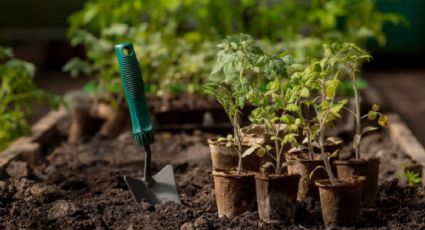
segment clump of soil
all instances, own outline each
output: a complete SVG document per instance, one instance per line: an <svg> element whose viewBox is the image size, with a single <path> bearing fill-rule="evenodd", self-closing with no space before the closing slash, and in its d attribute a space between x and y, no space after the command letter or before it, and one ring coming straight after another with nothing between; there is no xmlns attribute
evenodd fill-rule
<svg viewBox="0 0 425 230"><path fill-rule="evenodd" d="M156 143L152 146L153 156L153 170L157 171L167 164L172 163L175 171L177 184L182 204L167 203L159 205L151 205L145 202L138 204L133 200L122 178L123 175L142 176L143 150L135 145L131 133L125 133L115 139L107 139L93 138L90 142L74 145L63 143L50 154L43 165L30 169L16 161L10 171L14 176L0 182L0 229L20 229L24 228L39 229L56 229L60 228L79 229L107 228L118 229L222 229L230 228L249 229L263 229L282 228L297 229L314 228L323 229L319 204L310 200L297 206L294 226L273 225L265 224L259 220L257 211L253 210L233 219L218 218L214 193L209 152L206 140L210 135L196 131L194 135L161 133L156 135ZM411 228L420 229L425 228L425 193L424 188L400 187L396 180L386 181L382 177L376 208L363 209L360 218L359 228ZM386 159L392 155L382 155ZM382 172L388 171L384 166Z"/></svg>

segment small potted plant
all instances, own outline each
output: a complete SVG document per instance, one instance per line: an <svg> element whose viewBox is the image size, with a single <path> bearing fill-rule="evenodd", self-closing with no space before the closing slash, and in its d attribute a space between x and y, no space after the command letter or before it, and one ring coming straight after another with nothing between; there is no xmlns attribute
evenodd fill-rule
<svg viewBox="0 0 425 230"><path fill-rule="evenodd" d="M245 148L242 143L242 137L240 121L241 112L247 101L247 94L251 90L252 86L249 80L249 73L254 67L253 62L256 58L255 55L259 52L253 44L253 40L247 35L241 35L227 38L225 42L219 45L218 59L212 76L217 76L217 73L222 73L224 78L205 85L204 89L206 93L215 97L224 109L233 127L233 135L229 134L226 138L218 138L209 140L213 163L213 172L215 188L215 193L219 216L231 218L239 215L253 208L255 203L255 180L253 172L245 171L245 163L242 159L249 156L256 150L257 146ZM231 161L236 156L237 162L235 170ZM255 164L259 165L258 160ZM216 161L220 158L220 162Z"/></svg>
<svg viewBox="0 0 425 230"><path fill-rule="evenodd" d="M303 144L307 145L306 150L298 150L295 152L289 152L285 155L288 161L288 172L291 174L297 174L301 175L298 191L297 200L302 201L309 197L315 199L319 199L319 193L317 188L314 184L315 180L326 178L326 173L322 171L317 171L313 175L312 173L318 166L325 167L324 162L322 160L323 154L327 157L330 153L334 157L338 151L329 152L323 143L325 155L320 152L321 148L317 148L319 135L321 132L324 136L326 126L320 124L322 118L318 116L318 110L325 106L332 106L332 110L333 114L328 116L326 122L329 123L336 119L340 110L346 102L345 99L334 103L336 87L340 80L327 73L327 69L322 69L321 62L313 62L308 67L301 71L294 71L291 75L291 83L294 89L290 94L298 98L292 109L294 116L287 116L288 122L293 121L300 129L304 138ZM313 105L320 105L318 109ZM303 69L298 67L292 69Z"/></svg>
<svg viewBox="0 0 425 230"><path fill-rule="evenodd" d="M256 174L255 178L256 182L256 190L259 216L265 223L288 223L292 224L295 210L298 186L300 177L298 174L288 174L286 168L286 162L283 154L288 150L290 145L297 145L298 128L297 123L289 114L296 110L295 105L297 99L294 88L289 83L286 67L285 58L264 56L263 59L266 63L264 70L266 80L270 81L265 92L254 87L248 95L249 101L256 107L251 114L250 119L253 123L260 124L264 127L271 136L272 145L266 143L263 145L253 145L251 149L256 151L256 155L260 156L268 160L262 166L262 172ZM267 168L272 168L272 171L268 171Z"/></svg>
<svg viewBox="0 0 425 230"><path fill-rule="evenodd" d="M332 157L325 153L324 145L325 127L330 125L337 118L346 101L345 99L343 103L335 101L336 90L340 83L340 64L341 60L346 60L352 54L346 53L338 53L341 47L353 46L350 44L333 44L324 46L325 54L323 58L319 61L322 73L324 75L333 76L325 82L318 80L322 85L322 93L321 100L311 104L316 112L316 117L318 124L318 143L321 150L322 158L325 167L319 165L313 173L317 170L323 168L327 173L330 179L324 179L316 180L315 184L319 189L323 220L326 226L334 225L341 226L355 226L359 215L362 190L365 178L360 176L355 176L340 178L337 179L333 173L329 159Z"/></svg>
<svg viewBox="0 0 425 230"><path fill-rule="evenodd" d="M386 116L379 112L379 106L375 104L373 105L371 110L367 114L362 116L360 108L360 103L359 92L356 84L357 80L356 72L359 72L358 67L361 62L369 60L371 57L367 52L359 48L353 44L343 44L342 46L336 47L333 53L334 57L337 58L342 67L350 77L352 82L354 95L355 111L348 110L355 118L355 134L353 140L353 148L355 152L355 159L345 160L339 160L335 161L337 174L339 178L350 178L355 175L367 177L364 183L362 202L363 206L372 206L375 204L378 188L379 158L375 158L365 159L361 157L360 150L360 143L363 135L379 128L371 126L362 127L362 120L365 119L378 121L379 126L385 127L388 120Z"/></svg>

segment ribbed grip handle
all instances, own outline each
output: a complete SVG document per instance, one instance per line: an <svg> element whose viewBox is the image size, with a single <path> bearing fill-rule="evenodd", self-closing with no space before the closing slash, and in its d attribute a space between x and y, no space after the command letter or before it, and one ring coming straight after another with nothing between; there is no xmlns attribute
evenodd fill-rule
<svg viewBox="0 0 425 230"><path fill-rule="evenodd" d="M125 42L126 43L121 43L115 46L115 52L118 60L122 84L126 97L131 117L133 134L138 144L143 145L147 145L153 143L153 128L145 97L142 73L140 69L134 49L131 43Z"/></svg>

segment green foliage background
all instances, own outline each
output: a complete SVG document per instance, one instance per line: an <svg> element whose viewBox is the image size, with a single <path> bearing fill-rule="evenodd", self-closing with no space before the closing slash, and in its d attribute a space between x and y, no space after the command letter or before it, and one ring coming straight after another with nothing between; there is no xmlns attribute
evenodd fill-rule
<svg viewBox="0 0 425 230"><path fill-rule="evenodd" d="M35 101L48 101L53 106L58 104L59 98L48 94L34 86L33 80L35 73L35 67L33 64L14 58L12 50L8 48L0 47L0 150L4 149L12 141L19 136L30 133L30 129L26 120L26 115L30 114L32 106Z"/></svg>
<svg viewBox="0 0 425 230"><path fill-rule="evenodd" d="M147 91L161 95L166 92L179 92L183 91L198 92L199 85L205 82L213 65L216 44L230 34L245 33L252 35L256 39L261 39L264 50L271 50L275 53L285 52L292 55L297 62L307 62L309 57L318 58L322 55L320 49L322 43L335 41L352 42L362 47L368 39L374 38L380 44L385 44L385 35L382 30L384 23L388 22L397 24L404 22L403 18L395 14L379 12L373 0L244 0L107 0L89 0L82 9L70 17L69 36L73 45L82 45L86 48L87 60L73 59L63 68L75 76L82 72L97 77L89 89L93 91L101 91L114 92L118 91L118 69L113 53L113 45L124 40L133 42L148 83Z"/></svg>

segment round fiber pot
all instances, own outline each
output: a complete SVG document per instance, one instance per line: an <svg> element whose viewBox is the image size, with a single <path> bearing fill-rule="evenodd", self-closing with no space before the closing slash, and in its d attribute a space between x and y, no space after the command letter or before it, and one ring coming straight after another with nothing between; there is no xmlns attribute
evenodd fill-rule
<svg viewBox="0 0 425 230"><path fill-rule="evenodd" d="M336 165L337 177L342 179L351 178L354 176L363 176L366 178L364 184L362 194L362 207L370 207L375 205L376 201L377 194L378 188L378 180L379 166L380 162L378 158L354 160L337 160L333 163Z"/></svg>
<svg viewBox="0 0 425 230"><path fill-rule="evenodd" d="M272 175L256 174L255 178L258 209L260 219L267 223L284 223L293 224L297 193L300 176L298 175Z"/></svg>
<svg viewBox="0 0 425 230"><path fill-rule="evenodd" d="M253 210L255 206L255 199L256 195L255 188L255 174L253 173L242 172L240 175L236 175L235 171L213 171L212 175L214 176L215 193L218 212L218 217L223 217L232 218L240 215L247 211Z"/></svg>
<svg viewBox="0 0 425 230"><path fill-rule="evenodd" d="M307 197L311 197L316 200L319 200L319 192L317 188L313 183L318 179L324 179L328 177L326 171L319 169L315 171L311 178L310 177L311 172L319 166L324 166L323 160L317 159L318 155L316 155L316 160L302 159L295 159L289 160L287 168L288 170L288 174L297 174L301 176L299 182L297 198L298 201L304 201Z"/></svg>
<svg viewBox="0 0 425 230"><path fill-rule="evenodd" d="M332 185L329 179L316 180L315 184L319 189L322 214L323 220L326 227L333 225L340 226L354 226L357 222L359 214L360 208L361 194L365 178L356 176L352 178L342 179L337 179L337 184Z"/></svg>
<svg viewBox="0 0 425 230"><path fill-rule="evenodd" d="M236 151L236 146L231 146L229 147L222 143L217 142L217 138L209 138L208 141L211 156L212 164L213 169L218 171L223 170L228 170L237 168L238 162L238 154ZM248 171L259 172L262 160L256 154L252 154L248 156L243 158L242 161L243 168ZM246 145L241 146L243 152L251 146Z"/></svg>

